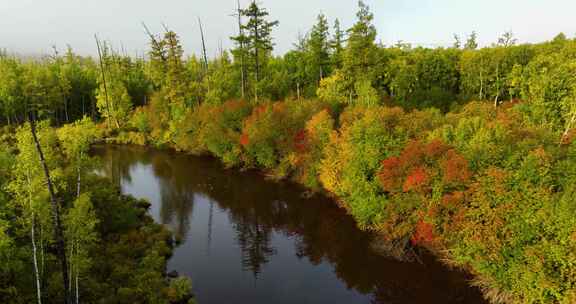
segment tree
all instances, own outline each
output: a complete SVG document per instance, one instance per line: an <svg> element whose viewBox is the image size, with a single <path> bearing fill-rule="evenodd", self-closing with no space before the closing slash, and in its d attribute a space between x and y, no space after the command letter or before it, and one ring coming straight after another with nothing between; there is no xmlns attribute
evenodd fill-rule
<svg viewBox="0 0 576 304"><path fill-rule="evenodd" d="M272 41L271 33L273 28L278 25L278 21L269 21L265 19L270 15L265 9L261 8L253 1L247 9L240 9L240 15L248 18L247 23L239 25L241 30L239 36L231 37L231 39L237 42L241 47L241 49L237 49L236 53L239 57L246 55L247 60L251 67L248 72L253 74L254 88L254 98L258 101L258 87L262 78L264 70L266 66L274 45Z"/></svg>
<svg viewBox="0 0 576 304"><path fill-rule="evenodd" d="M352 92L357 81L365 81L374 82L376 77L378 48L375 43L377 33L375 27L372 23L374 17L369 8L363 1L359 1L359 10L357 13L357 22L352 28L348 30L348 38L346 47L344 51L344 57L342 70L347 79L347 85Z"/></svg>
<svg viewBox="0 0 576 304"><path fill-rule="evenodd" d="M317 22L313 27L311 31L306 45L307 53L307 62L308 60L307 68L309 71L309 78L315 87L317 87L320 81L326 76L330 74L330 52L329 29L327 20L325 15L321 14L317 16Z"/></svg>
<svg viewBox="0 0 576 304"><path fill-rule="evenodd" d="M478 48L477 38L477 34L474 30L469 36L464 46L465 49L470 50L474 50Z"/></svg>
<svg viewBox="0 0 576 304"><path fill-rule="evenodd" d="M76 304L80 303L80 290L79 285L80 275L86 273L89 269L91 262L88 249L98 240L98 236L96 232L96 226L99 222L96 215L94 208L91 202L89 194L83 193L74 201L73 206L64 217L64 221L66 229L66 237L68 246L67 251L70 252L70 263L69 276L71 279L71 288L73 285L75 291L73 296Z"/></svg>
<svg viewBox="0 0 576 304"><path fill-rule="evenodd" d="M81 192L81 186L82 174L86 169L89 164L90 159L88 153L90 146L97 137L98 132L95 124L87 117L84 118L71 124L65 125L57 130L57 134L63 148L63 150L76 172L77 177L76 190L76 196L79 197Z"/></svg>
<svg viewBox="0 0 576 304"><path fill-rule="evenodd" d="M343 46L345 41L344 32L341 28L340 22L337 18L334 23L333 30L333 37L331 41L332 57L332 66L335 68L341 68L342 66L344 48Z"/></svg>
<svg viewBox="0 0 576 304"><path fill-rule="evenodd" d="M103 82L101 82L96 94L98 109L102 117L104 117L107 121L111 121L115 124L116 128L119 128L126 122L132 107L131 99L126 88L120 80L116 78L111 78L105 86ZM111 99L106 103L107 96Z"/></svg>
<svg viewBox="0 0 576 304"><path fill-rule="evenodd" d="M26 124L18 129L16 136L19 153L16 158L13 170L13 179L9 185L9 189L24 212L25 226L30 228L30 239L32 247L32 254L35 277L37 302L42 303L42 287L44 283L42 279L45 267L44 261L45 249L43 244L47 236L43 235L43 231L48 230L47 226L51 224L55 232L54 240L57 240L57 221L59 210L53 211L51 219L49 215L48 200L49 193L45 185L46 181L45 176L37 173L44 170L43 166L54 168L56 164L54 160L55 156L55 138L52 130L47 125L45 121L39 125L39 131L37 135L35 124ZM43 150L38 149L38 138L44 139ZM64 280L67 280L66 272L63 272ZM38 151L46 152L41 157ZM60 175L56 169L54 176ZM50 157L48 162L44 156ZM52 185L52 179L49 184Z"/></svg>
<svg viewBox="0 0 576 304"><path fill-rule="evenodd" d="M375 43L376 37L376 28L372 23L374 16L370 11L369 7L361 1L358 2L359 10L356 14L358 21L348 31L348 39L346 47L344 51L344 59L342 65L342 73L345 77L346 84L350 97L354 94L358 94L357 88L363 88L366 93L369 85L373 87L377 77L378 65L378 48Z"/></svg>
<svg viewBox="0 0 576 304"><path fill-rule="evenodd" d="M69 261L66 255L66 242L64 236L64 232L61 220L61 207L56 195L53 183L47 161L42 150L41 145L36 132L36 128L35 119L32 113L30 115L30 130L37 154L38 155L44 176L50 200L51 206L52 222L56 247L57 256L61 264L61 272L63 280L64 294L64 303L66 304L71 302L69 278L67 274Z"/></svg>
<svg viewBox="0 0 576 304"><path fill-rule="evenodd" d="M124 81L126 70L124 65L116 55L112 52L106 43L98 47L101 54L101 78L98 80L99 86L96 93L97 105L99 111L102 117L106 119L108 123L113 122L116 128L120 128L125 123L132 108L132 102Z"/></svg>
<svg viewBox="0 0 576 304"><path fill-rule="evenodd" d="M515 39L513 34L512 31L506 31L502 36L498 38L498 43L497 43L499 46L508 47L515 45L517 41L517 39Z"/></svg>
<svg viewBox="0 0 576 304"><path fill-rule="evenodd" d="M9 125L18 121L18 117L22 117L22 104L23 94L22 89L23 85L22 80L22 67L20 63L17 59L6 56L0 56L0 106L5 120Z"/></svg>
<svg viewBox="0 0 576 304"><path fill-rule="evenodd" d="M453 48L458 49L460 49L462 46L462 44L460 36L456 34L453 34L454 41L453 46Z"/></svg>

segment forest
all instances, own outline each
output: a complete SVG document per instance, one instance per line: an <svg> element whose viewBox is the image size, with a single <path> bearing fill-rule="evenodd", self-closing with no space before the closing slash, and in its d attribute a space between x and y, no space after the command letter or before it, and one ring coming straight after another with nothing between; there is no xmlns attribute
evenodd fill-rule
<svg viewBox="0 0 576 304"><path fill-rule="evenodd" d="M101 142L169 148L197 155L213 155L229 167L259 170L272 179L288 179L304 185L311 193L328 194L354 217L359 227L378 233L395 251L423 246L448 265L471 273L486 298L494 303L575 303L576 294L576 40L561 33L549 41L535 44L519 43L509 31L490 46L479 47L475 31L465 38L455 36L452 48L423 48L404 43L386 46L376 41L377 34L370 8L360 0L355 25L343 30L338 22L320 13L314 26L283 55L274 55L273 31L280 23L271 19L267 10L256 3L237 9L238 26L234 48L209 59L205 52L185 57L179 35L167 27L159 35L146 29L149 49L145 58L128 57L108 42L95 37L98 58L78 56L71 48L35 60L4 52L0 53L0 187L0 302L13 303L50 303L60 298L72 302L117 303L182 303L189 300L190 280L182 278L167 281L163 270L171 249L171 234L146 216L146 203L120 194L118 188L97 175L91 167L90 144Z"/></svg>

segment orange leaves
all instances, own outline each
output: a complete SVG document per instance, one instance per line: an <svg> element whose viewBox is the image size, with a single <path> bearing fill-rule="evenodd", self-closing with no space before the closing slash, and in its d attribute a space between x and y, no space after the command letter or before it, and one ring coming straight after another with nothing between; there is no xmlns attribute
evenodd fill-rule
<svg viewBox="0 0 576 304"><path fill-rule="evenodd" d="M411 238L411 243L414 245L426 245L432 243L435 239L434 230L434 226L431 224L420 219L417 224L414 233Z"/></svg>
<svg viewBox="0 0 576 304"><path fill-rule="evenodd" d="M425 155L430 158L434 158L441 157L445 152L451 148L438 139L435 139L429 143L424 147Z"/></svg>
<svg viewBox="0 0 576 304"><path fill-rule="evenodd" d="M308 147L309 141L308 133L306 129L302 129L295 133L293 137L293 141L294 149L298 152L302 153L306 151Z"/></svg>
<svg viewBox="0 0 576 304"><path fill-rule="evenodd" d="M459 154L453 149L447 151L441 165L443 170L443 182L448 184L449 183L461 183L466 182L470 179L471 175L468 166L468 162L463 156Z"/></svg>
<svg viewBox="0 0 576 304"><path fill-rule="evenodd" d="M412 141L406 145L404 149L398 157L391 157L383 161L381 169L378 175L382 188L386 191L392 193L403 191L404 192L414 191L421 192L425 192L431 188L434 182L441 182L448 186L452 186L459 185L466 182L470 179L471 174L468 169L468 161L456 151L449 146L438 140L434 140L429 143L425 144L420 141Z"/></svg>
<svg viewBox="0 0 576 304"><path fill-rule="evenodd" d="M402 168L400 159L397 157L391 157L386 159L382 163L382 168L378 175L381 185L384 190L388 192L396 192L400 188L401 184Z"/></svg>
<svg viewBox="0 0 576 304"><path fill-rule="evenodd" d="M429 180L429 177L427 173L425 168L421 166L415 168L410 172L405 181L403 187L403 192L408 192L414 190L418 191L423 189L427 184Z"/></svg>
<svg viewBox="0 0 576 304"><path fill-rule="evenodd" d="M249 137L247 134L243 133L240 138L240 144L245 147L249 145L250 142Z"/></svg>

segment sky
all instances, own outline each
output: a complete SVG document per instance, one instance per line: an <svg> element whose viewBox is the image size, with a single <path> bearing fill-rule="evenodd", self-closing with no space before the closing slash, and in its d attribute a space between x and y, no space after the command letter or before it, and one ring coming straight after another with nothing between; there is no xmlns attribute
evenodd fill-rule
<svg viewBox="0 0 576 304"><path fill-rule="evenodd" d="M232 16L236 6L236 0L0 0L0 48L26 55L48 54L52 52L52 45L63 50L68 44L80 55L96 55L95 34L111 42L118 49L124 49L129 55L141 55L147 50L148 40L141 24L145 22L152 32L163 32L162 23L179 34L186 54L200 54L201 43L197 17L202 19L209 56L217 55L220 45L225 49L230 48L232 44L229 38L237 32L237 21ZM378 40L388 45L401 41L427 47L447 46L452 45L454 33L464 37L476 30L481 45L488 45L496 41L503 32L512 31L519 42L538 42L551 39L561 31L570 37L576 36L576 24L573 20L576 9L576 0L365 0L375 15L374 23L378 31ZM300 34L305 34L315 22L318 13L325 13L331 24L337 17L345 29L354 24L357 5L357 0L261 0L257 2L269 10L271 20L279 20L279 25L273 32L276 54L282 54L292 48ZM240 0L241 6L246 6L252 0Z"/></svg>

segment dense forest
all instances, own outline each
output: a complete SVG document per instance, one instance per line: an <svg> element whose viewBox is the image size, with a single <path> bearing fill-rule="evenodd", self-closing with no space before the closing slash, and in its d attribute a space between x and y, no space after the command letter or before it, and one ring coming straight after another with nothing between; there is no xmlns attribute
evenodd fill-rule
<svg viewBox="0 0 576 304"><path fill-rule="evenodd" d="M69 290L79 290L85 302L110 296L109 303L138 298L143 302L180 301L187 293L189 282L182 278L168 284L162 275L165 258L170 252L167 234L143 213L142 203L120 195L117 189L89 172L88 148L94 140L172 148L190 153L215 155L230 167L257 168L272 178L289 178L316 192L328 193L355 218L360 227L378 232L396 251L418 246L429 249L450 265L470 272L488 299L495 303L573 303L576 299L576 89L576 40L559 33L552 41L535 44L519 44L509 31L489 47L479 48L476 32L463 39L456 37L453 47L429 49L406 44L386 45L377 43L372 12L360 1L355 25L346 30L320 13L315 25L295 43L294 49L281 56L274 56L273 29L279 25L264 8L255 3L237 10L238 33L232 38L236 47L212 59L203 54L185 58L178 35L168 28L160 35L147 31L151 46L145 58L129 57L95 36L98 58L77 56L70 48L38 60L24 60L5 52L0 55L0 103L3 145L0 154L0 300L24 303L64 297L78 300L78 293L66 291L60 280L69 277ZM50 213L51 195L57 196L63 225L59 229ZM60 241L65 241L69 271L60 270ZM51 171L56 191L47 189L42 164ZM32 129L36 129L41 143L35 148ZM38 152L43 150L45 161L39 162Z"/></svg>

